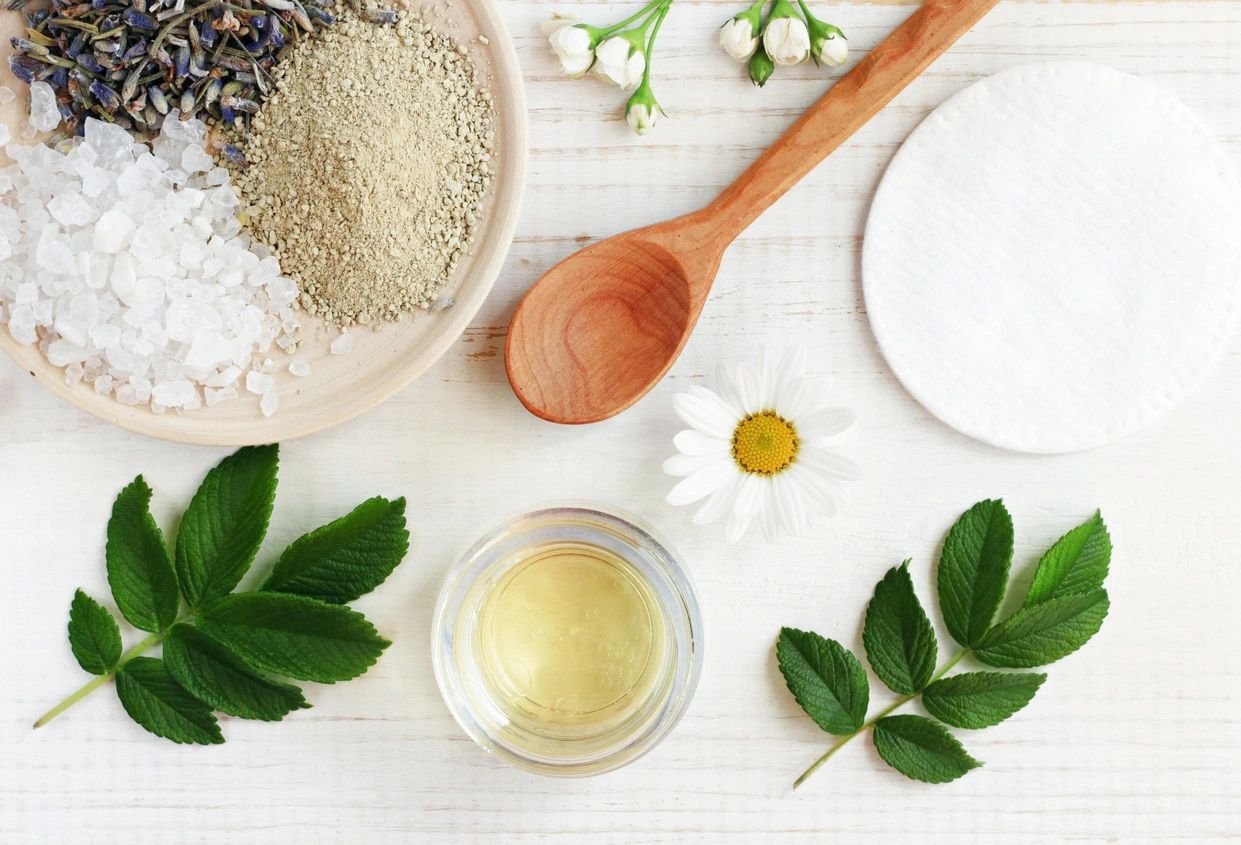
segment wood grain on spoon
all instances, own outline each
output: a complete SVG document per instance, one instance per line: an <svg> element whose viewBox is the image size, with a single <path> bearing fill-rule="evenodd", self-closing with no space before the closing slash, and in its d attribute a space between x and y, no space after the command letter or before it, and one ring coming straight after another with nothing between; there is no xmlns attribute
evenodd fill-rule
<svg viewBox="0 0 1241 845"><path fill-rule="evenodd" d="M585 424L609 418L631 406L659 381L679 356L700 314L727 246L757 217L862 126L999 1L995 0L928 0L819 100L720 196L704 209L666 222L613 236L574 254L549 270L522 299L512 320L506 345L506 366L511 385L522 404L535 415L560 424Z"/></svg>

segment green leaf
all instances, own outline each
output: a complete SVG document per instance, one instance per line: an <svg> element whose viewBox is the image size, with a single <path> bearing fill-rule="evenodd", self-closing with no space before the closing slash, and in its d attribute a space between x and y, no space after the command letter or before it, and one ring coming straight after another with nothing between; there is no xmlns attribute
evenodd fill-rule
<svg viewBox="0 0 1241 845"><path fill-rule="evenodd" d="M152 491L140 474L133 482L122 490L115 501L107 528L106 561L108 581L120 612L134 627L151 632L162 630L175 620L179 604L177 581L163 536L149 509Z"/></svg>
<svg viewBox="0 0 1241 845"><path fill-rule="evenodd" d="M209 600L227 594L234 589L251 564L265 536L273 507L277 482L278 446L245 447L224 460L209 472L191 501L182 522L176 544L176 565L182 591L191 608L199 608Z"/></svg>
<svg viewBox="0 0 1241 845"><path fill-rule="evenodd" d="M877 585L866 612L863 634L863 643L870 662L880 680L893 691L902 694L913 694L925 687L934 672L937 655L937 643L931 624L915 593L906 560L900 567L891 568Z"/></svg>
<svg viewBox="0 0 1241 845"><path fill-rule="evenodd" d="M922 695L922 703L930 714L941 721L958 728L979 729L999 724L1029 703L1046 678L1044 673L1016 673L972 672L957 675L937 681L926 688Z"/></svg>
<svg viewBox="0 0 1241 845"><path fill-rule="evenodd" d="M881 718L875 725L873 739L877 752L886 763L911 779L928 783L944 783L953 781L982 764L967 753L959 742L942 726L924 717L912 715L898 715Z"/></svg>
<svg viewBox="0 0 1241 845"><path fill-rule="evenodd" d="M68 625L68 637L71 649L78 663L85 671L97 675L103 675L115 667L121 655L122 644L119 626L111 614L98 602L79 589L72 600Z"/></svg>
<svg viewBox="0 0 1241 845"><path fill-rule="evenodd" d="M116 689L122 705L131 718L149 732L182 744L218 744L224 741L217 722L209 707L193 697L174 680L161 660L145 657L136 657L123 665L116 675Z"/></svg>
<svg viewBox="0 0 1241 845"><path fill-rule="evenodd" d="M1003 596L1013 553L1013 527L1010 515L1000 500L986 500L976 504L959 519L947 536L940 560L937 579L939 599L946 626L953 638L963 646L970 647L977 645L989 629Z"/></svg>
<svg viewBox="0 0 1241 845"><path fill-rule="evenodd" d="M378 497L365 501L349 514L298 539L284 551L262 589L268 591L302 595L337 604L347 603L371 591L385 580L406 555L409 547L409 533L406 528L405 500L401 498L393 501Z"/></svg>
<svg viewBox="0 0 1241 845"><path fill-rule="evenodd" d="M854 733L863 725L868 702L869 690L865 671L854 655L836 641L826 639L817 634L786 627L782 629L777 642L778 664L789 689L799 704L823 730L838 735Z"/></svg>
<svg viewBox="0 0 1241 845"><path fill-rule="evenodd" d="M295 679L328 683L350 679L366 672L389 644L361 614L346 607L326 603L305 597L278 593L254 592L227 596L205 607L197 621L200 629L256 668Z"/></svg>
<svg viewBox="0 0 1241 845"><path fill-rule="evenodd" d="M310 707L297 687L272 680L258 672L215 640L195 628L185 624L178 624L172 628L164 642L163 657L169 672L177 682L196 698L214 709L237 717L277 722L292 710Z"/></svg>
<svg viewBox="0 0 1241 845"><path fill-rule="evenodd" d="M1018 611L992 629L974 650L975 657L984 663L997 667L1028 668L1049 664L1077 650L1096 634L1108 612L1109 601L1105 590L1097 589L1085 594L1061 596Z"/></svg>
<svg viewBox="0 0 1241 845"><path fill-rule="evenodd" d="M1030 607L1056 597L1086 593L1102 587L1108 571L1112 549L1109 533L1100 514L1097 510L1094 516L1059 539L1046 553L1040 561L1024 602L1024 607Z"/></svg>

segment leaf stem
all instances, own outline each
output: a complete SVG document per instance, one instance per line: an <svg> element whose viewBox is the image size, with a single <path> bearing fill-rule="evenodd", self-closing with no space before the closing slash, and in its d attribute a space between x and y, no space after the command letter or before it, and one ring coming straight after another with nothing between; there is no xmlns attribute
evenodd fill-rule
<svg viewBox="0 0 1241 845"><path fill-rule="evenodd" d="M900 697L867 721L853 733L843 736L794 781L792 788L796 789L830 759L838 750L860 734L874 727L877 722L921 695L922 691ZM938 680L954 667L970 653L969 648L960 651L932 676L925 686L928 686Z"/></svg>
<svg viewBox="0 0 1241 845"><path fill-rule="evenodd" d="M126 663L163 641L170 627L157 632L151 633L122 654L115 667L104 674L96 677L68 696L48 711L34 723L33 728L40 728L98 688L115 678L116 674ZM181 621L186 617L176 620Z"/></svg>

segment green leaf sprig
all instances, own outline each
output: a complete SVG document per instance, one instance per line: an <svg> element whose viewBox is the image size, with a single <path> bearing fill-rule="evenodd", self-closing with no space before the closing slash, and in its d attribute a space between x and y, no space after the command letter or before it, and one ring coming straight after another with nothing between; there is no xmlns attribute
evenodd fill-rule
<svg viewBox="0 0 1241 845"><path fill-rule="evenodd" d="M950 782L981 765L946 728L981 729L1004 721L1029 703L1047 677L1043 673L974 671L948 676L948 672L968 657L992 667L1024 669L1046 665L1076 651L1098 632L1110 606L1104 584L1113 547L1105 524L1099 512L1061 538L1041 557L1021 608L996 624L994 620L1005 594L1013 555L1013 520L1000 500L987 500L972 506L948 532L938 565L937 592L946 628L962 649L937 670L938 647L934 630L914 591L908 560L884 574L867 606L862 643L874 673L899 698L868 720L869 685L864 667L846 647L815 633L784 627L775 646L779 667L795 700L825 732L842 737L793 782L796 789L851 739L870 728L879 757L907 777L929 783ZM930 717L891 714L918 697Z"/></svg>
<svg viewBox="0 0 1241 845"><path fill-rule="evenodd" d="M119 624L104 606L78 589L71 604L68 631L69 645L81 668L97 677L51 709L33 725L40 727L113 678L122 707L143 729L177 743L216 744L224 741L214 711L246 719L277 721L294 710L310 707L299 688L278 678L327 683L352 679L364 673L390 644L362 614L344 606L382 583L406 555L409 545L404 499L371 498L345 516L299 538L283 552L266 581L254 592L233 592L254 561L267 532L277 488L278 446L244 447L209 471L182 518L173 553L150 512L151 489L140 475L117 496L107 528L106 567L113 598L123 618L148 635L124 652ZM141 655L162 643L162 659Z"/></svg>

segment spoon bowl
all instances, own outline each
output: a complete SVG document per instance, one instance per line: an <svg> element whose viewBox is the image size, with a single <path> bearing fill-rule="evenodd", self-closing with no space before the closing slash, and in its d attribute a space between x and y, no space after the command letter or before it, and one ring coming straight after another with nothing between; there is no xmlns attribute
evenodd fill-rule
<svg viewBox="0 0 1241 845"><path fill-rule="evenodd" d="M702 240L705 233L691 217L627 232L599 241L553 267L525 296L513 317L506 343L506 368L519 400L535 415L557 423L582 424L600 421L629 407L656 384L675 361L693 329L721 259L722 249L706 255L691 246L690 240Z"/></svg>

